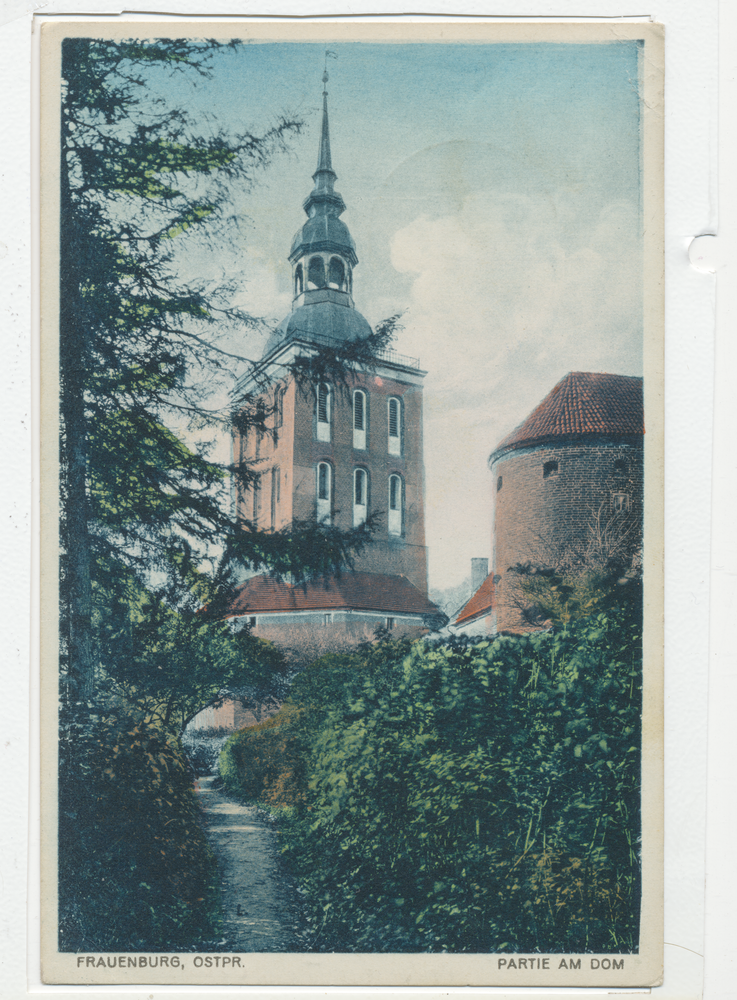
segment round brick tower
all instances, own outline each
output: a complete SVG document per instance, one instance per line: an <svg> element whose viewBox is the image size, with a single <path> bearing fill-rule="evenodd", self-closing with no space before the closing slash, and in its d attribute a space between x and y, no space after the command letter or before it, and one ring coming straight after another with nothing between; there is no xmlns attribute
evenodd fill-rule
<svg viewBox="0 0 737 1000"><path fill-rule="evenodd" d="M494 497L492 570L495 584L495 627L498 632L516 632L527 628L519 587L520 575L511 569L520 565L573 571L601 567L613 559L632 559L640 549L642 534L643 467L643 408L642 379L612 374L573 372L564 377L524 422L499 444L489 459Z"/></svg>

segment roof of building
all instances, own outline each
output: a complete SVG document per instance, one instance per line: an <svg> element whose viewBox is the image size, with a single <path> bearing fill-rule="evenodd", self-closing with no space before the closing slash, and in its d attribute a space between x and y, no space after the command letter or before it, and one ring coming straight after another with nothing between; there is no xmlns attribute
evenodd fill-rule
<svg viewBox="0 0 737 1000"><path fill-rule="evenodd" d="M290 259L295 259L309 253L322 251L341 253L355 265L357 261L355 243L346 224L335 215L323 213L317 213L304 223L294 236L290 252Z"/></svg>
<svg viewBox="0 0 737 1000"><path fill-rule="evenodd" d="M330 301L323 301L300 306L281 322L269 339L264 351L264 358L277 346L297 338L312 340L327 337L336 342L352 341L370 336L371 330L369 323L358 311L349 306Z"/></svg>
<svg viewBox="0 0 737 1000"><path fill-rule="evenodd" d="M643 394L643 378L603 373L570 372L561 380L523 422L509 435L501 441L491 456L490 462L505 452L561 438L582 435L625 436L644 435Z"/></svg>
<svg viewBox="0 0 737 1000"><path fill-rule="evenodd" d="M478 589L469 600L454 617L452 624L457 625L462 624L480 616L484 613L490 611L493 605L494 591L494 576L490 573Z"/></svg>
<svg viewBox="0 0 737 1000"><path fill-rule="evenodd" d="M300 584L281 582L268 575L254 576L239 586L235 598L228 609L227 618L240 615L315 610L353 609L412 614L438 614L438 608L405 577L359 572L347 572L341 575L325 579L321 578Z"/></svg>

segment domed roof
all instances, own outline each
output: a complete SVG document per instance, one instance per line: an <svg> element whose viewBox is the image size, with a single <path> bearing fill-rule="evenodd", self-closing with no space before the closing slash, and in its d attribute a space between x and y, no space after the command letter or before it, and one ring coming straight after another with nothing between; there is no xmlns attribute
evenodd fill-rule
<svg viewBox="0 0 737 1000"><path fill-rule="evenodd" d="M355 244L345 223L335 215L318 213L307 220L300 230L295 234L290 253L290 259L296 259L304 254L316 251L333 251L341 254L350 259L353 264L357 263L355 248Z"/></svg>
<svg viewBox="0 0 737 1000"><path fill-rule="evenodd" d="M523 422L512 433L502 440L490 457L490 463L506 452L558 439L582 436L628 437L644 434L643 395L643 378L604 373L571 372L561 380Z"/></svg>
<svg viewBox="0 0 737 1000"><path fill-rule="evenodd" d="M264 352L264 357L280 344L295 339L302 338L320 343L322 338L328 338L335 341L349 341L368 337L372 332L368 321L352 307L329 301L325 301L300 306L281 322L269 339Z"/></svg>

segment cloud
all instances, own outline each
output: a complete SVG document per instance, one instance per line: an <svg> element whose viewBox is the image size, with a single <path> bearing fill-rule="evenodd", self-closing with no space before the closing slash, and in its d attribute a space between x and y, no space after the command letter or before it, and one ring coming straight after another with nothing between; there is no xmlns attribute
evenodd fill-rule
<svg viewBox="0 0 737 1000"><path fill-rule="evenodd" d="M598 370L640 375L641 335L641 269L637 207L622 201L605 205L592 219L574 198L496 194L487 190L467 196L458 212L433 219L423 214L396 232L391 241L392 266L413 280L399 350L419 357L428 373L425 384L425 441L427 488L427 532L433 585L451 585L466 576L470 557L489 554L491 492L486 460L498 441L526 415L569 370Z"/></svg>

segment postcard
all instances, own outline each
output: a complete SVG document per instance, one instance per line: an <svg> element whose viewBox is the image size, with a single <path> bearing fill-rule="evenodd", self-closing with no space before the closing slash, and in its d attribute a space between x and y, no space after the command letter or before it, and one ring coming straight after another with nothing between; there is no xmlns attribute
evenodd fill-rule
<svg viewBox="0 0 737 1000"><path fill-rule="evenodd" d="M663 26L655 24L114 22L60 20L42 24L42 445L42 975L47 984L651 987L662 981Z"/></svg>

